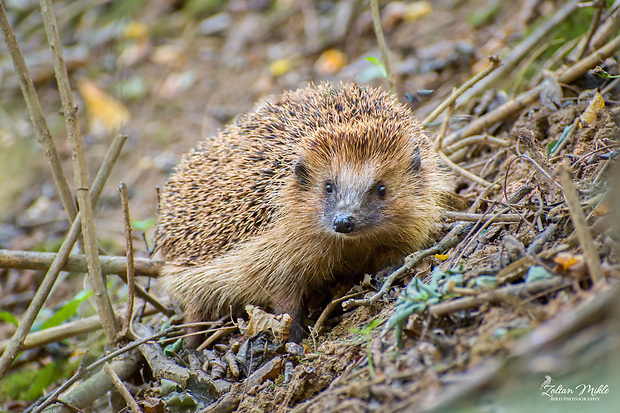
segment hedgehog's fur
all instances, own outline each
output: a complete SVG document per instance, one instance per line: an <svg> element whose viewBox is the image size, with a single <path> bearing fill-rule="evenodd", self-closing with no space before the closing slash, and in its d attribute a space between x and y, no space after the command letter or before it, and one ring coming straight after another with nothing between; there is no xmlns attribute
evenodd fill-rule
<svg viewBox="0 0 620 413"><path fill-rule="evenodd" d="M180 301L190 322L217 318L250 303L290 313L297 322L293 324L293 339L299 339L304 297L325 285L327 281L375 271L426 244L431 230L438 219L445 179L438 166L438 157L410 110L385 91L348 84L337 86L323 84L285 93L281 98L265 103L254 112L243 116L217 136L202 142L184 157L162 192L155 246L166 261L159 279L160 285ZM356 219L356 230L346 235L335 230L335 215L343 212ZM376 191L382 185L386 193ZM326 182L333 186L326 192Z"/></svg>

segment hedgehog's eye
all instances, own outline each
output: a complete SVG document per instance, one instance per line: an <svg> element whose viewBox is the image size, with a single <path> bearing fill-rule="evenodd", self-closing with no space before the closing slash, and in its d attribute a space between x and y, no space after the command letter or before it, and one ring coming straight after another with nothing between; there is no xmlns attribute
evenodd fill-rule
<svg viewBox="0 0 620 413"><path fill-rule="evenodd" d="M381 184L379 184L377 188L377 195L380 197L384 197L386 194L386 189L385 185Z"/></svg>
<svg viewBox="0 0 620 413"><path fill-rule="evenodd" d="M325 185L325 189L326 193L332 193L334 189L333 187L333 183L329 181L327 181Z"/></svg>

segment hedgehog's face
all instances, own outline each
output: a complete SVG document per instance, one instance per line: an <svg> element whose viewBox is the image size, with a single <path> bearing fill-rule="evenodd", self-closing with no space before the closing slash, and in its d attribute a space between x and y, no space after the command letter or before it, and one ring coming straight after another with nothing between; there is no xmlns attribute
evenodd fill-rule
<svg viewBox="0 0 620 413"><path fill-rule="evenodd" d="M394 210L402 203L402 191L408 190L421 166L420 150L416 148L409 154L402 154L402 162L388 162L384 159L368 159L362 163L356 162L331 164L324 168L319 168L320 172L313 174L302 160L295 165L295 174L299 184L312 194L307 199L312 208L314 217L318 222L323 234L347 239L365 237L372 237L375 231L382 228L399 212ZM386 165L393 166L385 169ZM403 167L393 168L399 165Z"/></svg>

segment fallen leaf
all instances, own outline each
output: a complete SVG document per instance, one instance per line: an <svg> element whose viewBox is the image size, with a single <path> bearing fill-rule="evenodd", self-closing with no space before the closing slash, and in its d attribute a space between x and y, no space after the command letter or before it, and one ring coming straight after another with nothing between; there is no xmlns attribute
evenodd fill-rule
<svg viewBox="0 0 620 413"><path fill-rule="evenodd" d="M291 60L287 59L280 59L274 61L270 63L269 68L270 73L275 77L281 76L289 72L292 68L292 64Z"/></svg>
<svg viewBox="0 0 620 413"><path fill-rule="evenodd" d="M605 103L603 98L597 90L594 96L590 101L588 106L580 117L581 123L588 125L593 125L597 118L597 114L605 107Z"/></svg>
<svg viewBox="0 0 620 413"><path fill-rule="evenodd" d="M573 267L583 261L583 257L579 255L574 255L570 253L566 252L560 252L554 257L554 262L559 265L559 270L563 272L569 271Z"/></svg>
<svg viewBox="0 0 620 413"><path fill-rule="evenodd" d="M158 91L161 96L167 98L171 98L176 96L180 93L189 90L194 84L196 80L196 76L192 70L191 70L180 73L172 73L167 76L162 83Z"/></svg>
<svg viewBox="0 0 620 413"><path fill-rule="evenodd" d="M125 26L122 31L122 35L125 39L138 40L142 40L147 39L149 34L149 30L147 25L141 22L135 21L129 21Z"/></svg>
<svg viewBox="0 0 620 413"><path fill-rule="evenodd" d="M433 9L432 2L424 0L422 1L417 1L410 3L396 1L388 3L382 12L382 24L386 30L390 30L397 24L402 21L411 22L421 19L429 15Z"/></svg>
<svg viewBox="0 0 620 413"><path fill-rule="evenodd" d="M409 22L413 21L418 20L427 16L433 11L433 7L431 1L417 1L408 5L405 10L403 17L403 20Z"/></svg>
<svg viewBox="0 0 620 413"><path fill-rule="evenodd" d="M449 255L447 254L435 254L435 258L441 261L444 261L449 258Z"/></svg>
<svg viewBox="0 0 620 413"><path fill-rule="evenodd" d="M185 52L182 47L174 44L167 44L156 47L151 57L152 61L158 64L177 69L185 67L187 62L187 57Z"/></svg>
<svg viewBox="0 0 620 413"><path fill-rule="evenodd" d="M605 200L596 206L596 207L593 211L593 215L597 217L603 216L609 214L611 211L611 204L609 200Z"/></svg>
<svg viewBox="0 0 620 413"><path fill-rule="evenodd" d="M346 55L342 52L336 49L329 49L321 54L321 55L315 64L315 68L318 73L325 75L329 75L338 73L347 63Z"/></svg>
<svg viewBox="0 0 620 413"><path fill-rule="evenodd" d="M250 337L262 331L270 330L277 338L287 339L289 335L292 319L289 314L283 314L276 316L266 312L259 307L251 305L247 305L245 309L249 316L249 319L247 325L242 331L246 336Z"/></svg>
<svg viewBox="0 0 620 413"><path fill-rule="evenodd" d="M78 90L84 101L88 115L89 127L92 133L98 134L105 132L117 132L121 126L129 121L130 115L129 111L122 102L108 94L94 82L85 78L81 78L78 83Z"/></svg>

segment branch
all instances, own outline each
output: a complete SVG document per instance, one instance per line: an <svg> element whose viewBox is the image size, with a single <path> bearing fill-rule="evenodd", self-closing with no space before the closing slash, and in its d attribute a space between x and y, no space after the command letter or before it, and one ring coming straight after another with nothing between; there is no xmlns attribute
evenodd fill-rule
<svg viewBox="0 0 620 413"><path fill-rule="evenodd" d="M486 68L463 84L456 90L423 120L423 126L427 126L441 114L447 107L451 105L465 92L502 65L501 60L496 56L489 56L490 64Z"/></svg>
<svg viewBox="0 0 620 413"><path fill-rule="evenodd" d="M77 117L77 108L74 103L66 69L60 38L56 25L56 20L51 0L40 0L41 12L53 60L55 73L62 102L63 112L71 146L74 171L74 185L77 191L78 203L82 217L81 222L85 251L88 263L88 274L94 293L93 297L98 313L101 318L108 344L112 345L119 330L118 321L115 317L106 289L105 282L101 273L98 250L98 246L94 224L92 206L89 194L89 182L86 161L80 129Z"/></svg>
<svg viewBox="0 0 620 413"><path fill-rule="evenodd" d="M0 248L0 268L30 269L40 271L47 271L58 254L56 253L48 253L25 251L4 250ZM100 256L101 266L103 274L113 274L124 275L127 271L127 258L119 256ZM135 274L150 277L157 277L159 271L164 262L156 261L145 258L134 258ZM77 254L70 254L61 270L68 272L87 272L87 265L85 255Z"/></svg>
<svg viewBox="0 0 620 413"><path fill-rule="evenodd" d="M600 260L593 242L592 235L588 229L585 217L580 203L579 196L573 182L569 171L570 167L566 159L565 162L558 167L558 171L562 185L564 197L569 210L570 217L585 257L586 264L588 268L590 275L595 285L599 285L605 282L605 278L601 269Z"/></svg>
<svg viewBox="0 0 620 413"><path fill-rule="evenodd" d="M384 282L380 290L370 297L356 300L352 299L343 303L343 307L345 311L357 306L371 306L377 303L389 290L395 280L402 276L412 268L422 261L425 257L443 252L457 245L462 239L471 229L473 225L467 225L457 230L459 231L450 238L442 240L442 241L430 248L417 252L399 268L385 278Z"/></svg>
<svg viewBox="0 0 620 413"><path fill-rule="evenodd" d="M370 0L371 12L374 28L378 43L381 52L382 60L385 70L389 88L392 93L396 94L396 89L393 75L391 71L389 60L388 47L386 43L382 28L378 2L378 0Z"/></svg>
<svg viewBox="0 0 620 413"><path fill-rule="evenodd" d="M101 329L101 322L98 315L89 317L74 321L64 323L58 326L35 332L29 334L23 344L22 351L43 346L76 336L89 333ZM145 309L144 315L148 316L156 313L160 310L150 306ZM0 342L0 352L4 351L11 340L4 340ZM126 317L126 313L121 312L121 316Z"/></svg>

